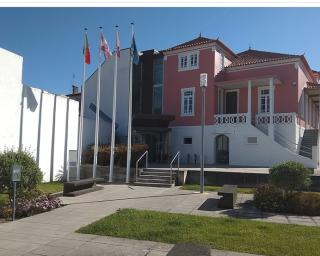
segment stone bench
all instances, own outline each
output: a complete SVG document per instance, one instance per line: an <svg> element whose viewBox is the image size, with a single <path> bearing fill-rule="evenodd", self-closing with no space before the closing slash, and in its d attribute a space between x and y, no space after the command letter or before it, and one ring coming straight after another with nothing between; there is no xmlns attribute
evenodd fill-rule
<svg viewBox="0 0 320 256"><path fill-rule="evenodd" d="M223 185L223 187L218 191L218 195L222 196L219 201L219 205L217 205L221 208L228 209L233 209L236 203L237 197L237 185Z"/></svg>
<svg viewBox="0 0 320 256"><path fill-rule="evenodd" d="M94 179L90 178L92 179L86 179L64 182L63 195L66 196L73 196L76 194L83 194L79 191L92 191L95 186L94 186L97 181L101 179Z"/></svg>

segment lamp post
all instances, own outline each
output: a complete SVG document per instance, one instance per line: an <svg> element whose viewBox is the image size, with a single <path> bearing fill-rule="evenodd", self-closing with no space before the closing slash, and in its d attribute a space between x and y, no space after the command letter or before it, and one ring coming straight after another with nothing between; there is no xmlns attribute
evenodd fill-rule
<svg viewBox="0 0 320 256"><path fill-rule="evenodd" d="M202 89L202 109L201 128L201 162L200 181L200 193L203 193L204 191L204 135L205 117L205 92L207 85L207 73L201 73L200 76L200 86Z"/></svg>

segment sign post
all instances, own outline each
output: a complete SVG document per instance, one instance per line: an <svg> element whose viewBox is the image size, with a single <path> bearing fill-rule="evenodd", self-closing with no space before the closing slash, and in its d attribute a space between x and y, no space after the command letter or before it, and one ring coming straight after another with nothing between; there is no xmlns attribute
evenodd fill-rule
<svg viewBox="0 0 320 256"><path fill-rule="evenodd" d="M21 166L19 165L13 165L12 168L12 173L11 180L13 183L13 200L12 221L16 220L15 219L16 203L16 183L21 181Z"/></svg>

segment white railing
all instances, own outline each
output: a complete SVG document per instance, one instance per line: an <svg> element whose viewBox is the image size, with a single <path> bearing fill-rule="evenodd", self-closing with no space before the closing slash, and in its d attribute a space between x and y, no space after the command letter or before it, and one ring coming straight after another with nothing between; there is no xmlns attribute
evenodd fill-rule
<svg viewBox="0 0 320 256"><path fill-rule="evenodd" d="M296 113L274 113L272 117L272 123L275 124L294 124L296 121ZM270 114L266 113L262 114L257 114L256 117L255 124L258 125L265 124L269 124L270 122Z"/></svg>
<svg viewBox="0 0 320 256"><path fill-rule="evenodd" d="M215 125L232 124L244 124L246 123L248 118L247 117L247 113L238 113L236 114L220 114L214 115L214 123Z"/></svg>
<svg viewBox="0 0 320 256"><path fill-rule="evenodd" d="M173 158L170 164L170 184L172 184L173 176L173 169L172 171L173 164L177 158L178 170L179 173L180 159L180 152L179 150Z"/></svg>
<svg viewBox="0 0 320 256"><path fill-rule="evenodd" d="M146 168L148 168L148 150L146 150L139 158L136 162L136 168L135 179L137 183L137 179L139 175L138 170L138 165L141 159L145 156L146 156L145 161L146 159L145 164Z"/></svg>

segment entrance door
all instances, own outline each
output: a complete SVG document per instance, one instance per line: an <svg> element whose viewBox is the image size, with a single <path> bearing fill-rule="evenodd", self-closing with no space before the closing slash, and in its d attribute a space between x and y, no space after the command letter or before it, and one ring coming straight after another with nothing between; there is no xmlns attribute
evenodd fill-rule
<svg viewBox="0 0 320 256"><path fill-rule="evenodd" d="M238 109L237 110L238 102L238 92L236 91L228 91L230 92L226 92L226 99L225 103L226 109L226 114L236 114Z"/></svg>
<svg viewBox="0 0 320 256"><path fill-rule="evenodd" d="M227 136L223 135L220 135L216 137L216 163L223 164L229 164L229 139Z"/></svg>

